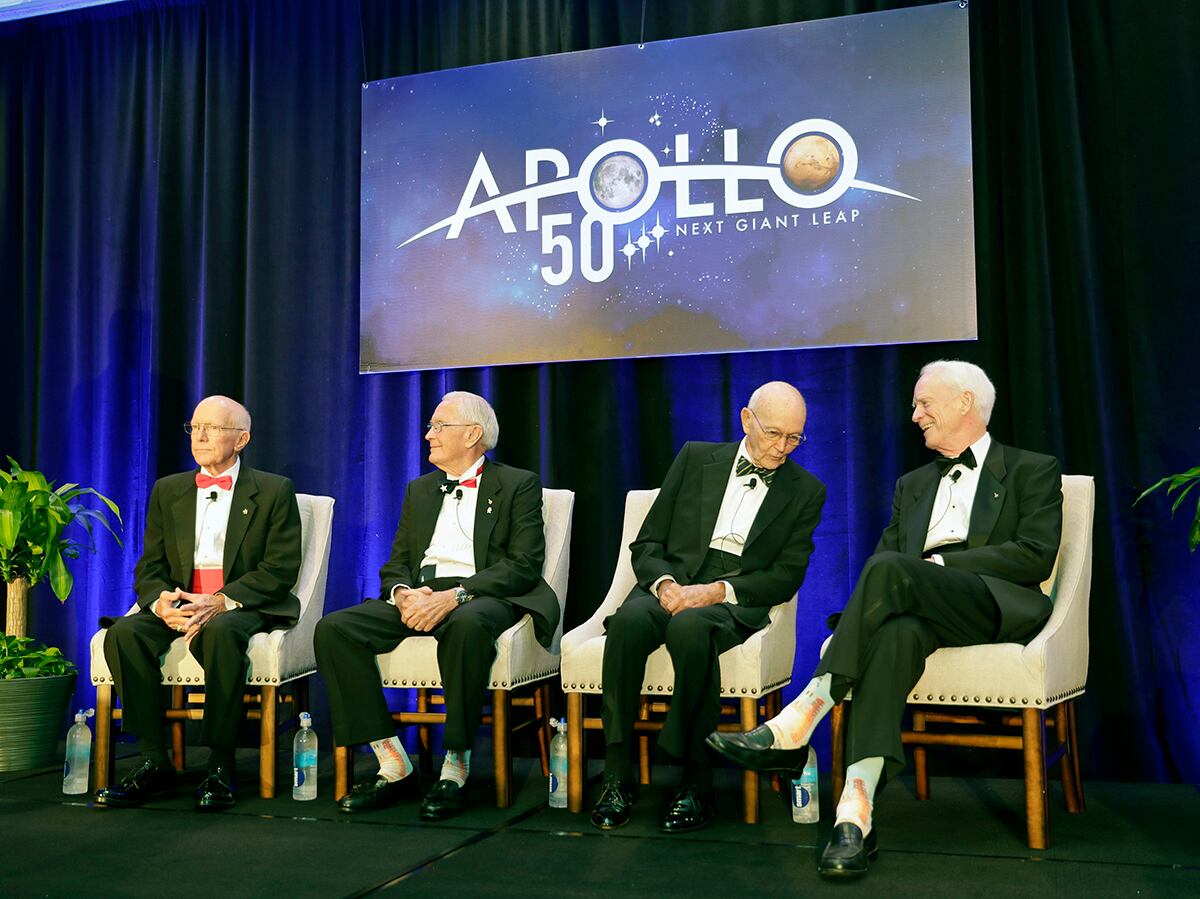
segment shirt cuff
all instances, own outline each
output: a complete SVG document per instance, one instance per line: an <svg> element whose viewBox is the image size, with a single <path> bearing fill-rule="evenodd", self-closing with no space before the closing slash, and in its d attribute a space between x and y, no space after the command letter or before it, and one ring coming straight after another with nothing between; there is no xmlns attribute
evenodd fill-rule
<svg viewBox="0 0 1200 899"><path fill-rule="evenodd" d="M151 603L149 608L154 615L162 620L162 617L157 610L157 606L160 599L156 599L155 601Z"/></svg>
<svg viewBox="0 0 1200 899"><path fill-rule="evenodd" d="M658 599L658 590L662 583L666 581L674 581L675 579L670 575L664 575L655 580L651 585L650 590L651 595Z"/></svg>
<svg viewBox="0 0 1200 899"><path fill-rule="evenodd" d="M930 561L932 561L936 564L940 566L944 567L945 563L942 555L936 553L929 556Z"/></svg>
<svg viewBox="0 0 1200 899"><path fill-rule="evenodd" d="M731 604L738 604L736 593L733 586L730 582L724 580L719 582L724 585L726 593L723 602Z"/></svg>
<svg viewBox="0 0 1200 899"><path fill-rule="evenodd" d="M396 605L396 592L399 590L409 590L412 588L408 585L402 584L398 584L393 587L387 600L384 600L389 604Z"/></svg>
<svg viewBox="0 0 1200 899"><path fill-rule="evenodd" d="M230 611L242 608L242 604L234 600L223 594L216 594L224 600L225 608L226 611Z"/></svg>

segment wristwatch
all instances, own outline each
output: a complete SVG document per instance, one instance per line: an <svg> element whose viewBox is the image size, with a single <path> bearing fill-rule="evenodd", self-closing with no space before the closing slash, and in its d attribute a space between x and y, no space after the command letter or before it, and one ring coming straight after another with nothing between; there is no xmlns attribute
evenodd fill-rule
<svg viewBox="0 0 1200 899"><path fill-rule="evenodd" d="M474 596L461 586L458 586L455 591L455 600L458 605L462 605L472 600Z"/></svg>

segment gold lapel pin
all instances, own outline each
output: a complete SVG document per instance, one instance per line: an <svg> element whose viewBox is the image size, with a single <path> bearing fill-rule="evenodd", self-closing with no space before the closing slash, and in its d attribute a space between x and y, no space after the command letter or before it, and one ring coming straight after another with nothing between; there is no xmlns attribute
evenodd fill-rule
<svg viewBox="0 0 1200 899"><path fill-rule="evenodd" d="M248 515L248 510L247 508L243 508L242 513L244 515Z"/></svg>

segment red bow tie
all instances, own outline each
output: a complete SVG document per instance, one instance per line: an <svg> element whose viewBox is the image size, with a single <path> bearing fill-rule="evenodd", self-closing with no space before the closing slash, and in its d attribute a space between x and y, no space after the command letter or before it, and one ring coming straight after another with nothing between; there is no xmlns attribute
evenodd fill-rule
<svg viewBox="0 0 1200 899"><path fill-rule="evenodd" d="M233 480L231 476L225 475L217 477L212 477L201 471L196 473L195 480L196 486L202 489L215 486L223 490L230 490L233 484Z"/></svg>

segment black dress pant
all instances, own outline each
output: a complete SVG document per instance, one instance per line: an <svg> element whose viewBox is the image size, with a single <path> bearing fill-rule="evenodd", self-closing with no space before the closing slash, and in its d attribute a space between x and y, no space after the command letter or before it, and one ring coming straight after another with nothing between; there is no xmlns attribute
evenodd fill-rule
<svg viewBox="0 0 1200 899"><path fill-rule="evenodd" d="M247 647L252 634L271 629L272 618L254 610L236 609L215 615L192 640L189 650L203 667L205 700L200 742L212 750L214 758L232 763L244 710L243 697L248 666ZM172 642L180 636L149 610L144 609L137 613L116 619L105 633L104 652L122 703L123 728L139 736L144 755L163 754L163 722L164 702L161 674L161 660Z"/></svg>
<svg viewBox="0 0 1200 899"><path fill-rule="evenodd" d="M716 728L720 715L720 686L719 655L746 640L756 629L737 622L728 603L685 610L673 616L662 607L657 599L637 585L619 609L605 620L606 638L602 667L603 691L601 715L607 746L623 745L632 756L634 730L648 655L665 643L675 670L674 690L657 746L686 763L685 778L703 788L711 787L711 763L703 739Z"/></svg>
<svg viewBox="0 0 1200 899"><path fill-rule="evenodd" d="M446 722L442 740L444 749L459 751L471 749L476 739L498 636L516 623L522 612L506 600L480 596L454 609L432 632L417 632L402 622L400 608L381 600L367 600L359 605L326 615L316 624L315 647L318 666L325 680L332 714L335 743L345 747L395 736L395 728L383 691L376 655L393 650L403 639L412 636L433 636L437 641L437 657L444 691Z"/></svg>
<svg viewBox="0 0 1200 899"><path fill-rule="evenodd" d="M814 676L832 673L832 697L837 703L853 688L848 717L846 752L847 764L867 758L884 756L886 775L892 777L904 766L901 726L907 698L924 671L926 657L941 646L955 647L993 642L999 630L999 608L981 578L969 572L943 567L918 557L887 551L874 554L866 563Z"/></svg>

